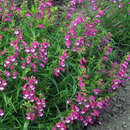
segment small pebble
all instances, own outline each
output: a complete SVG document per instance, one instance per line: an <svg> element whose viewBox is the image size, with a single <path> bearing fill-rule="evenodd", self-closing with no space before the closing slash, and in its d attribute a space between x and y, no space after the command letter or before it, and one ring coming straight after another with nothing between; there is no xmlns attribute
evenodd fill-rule
<svg viewBox="0 0 130 130"><path fill-rule="evenodd" d="M125 128L127 128L127 126L126 122L123 122L123 123L122 127Z"/></svg>

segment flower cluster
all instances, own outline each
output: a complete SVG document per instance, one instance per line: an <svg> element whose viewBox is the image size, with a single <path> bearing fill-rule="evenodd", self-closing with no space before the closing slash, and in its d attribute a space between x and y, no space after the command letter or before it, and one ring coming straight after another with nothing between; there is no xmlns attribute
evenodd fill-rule
<svg viewBox="0 0 130 130"><path fill-rule="evenodd" d="M125 58L127 59L122 62L124 63L121 63L119 72L115 75L114 76L114 80L112 81L112 85L110 91L117 89L119 86L123 81L122 79L125 77L126 70L128 66L128 62L130 61L130 55L129 55Z"/></svg>
<svg viewBox="0 0 130 130"><path fill-rule="evenodd" d="M89 1L91 2L92 9L95 11L99 8L97 6L97 2L98 1L94 0Z"/></svg>
<svg viewBox="0 0 130 130"><path fill-rule="evenodd" d="M76 8L75 7L76 4L78 3L79 4L83 3L83 0L77 0L79 1L75 0L71 0L68 8L67 9L67 14L65 19L67 20L71 18L72 18L73 12Z"/></svg>
<svg viewBox="0 0 130 130"><path fill-rule="evenodd" d="M64 72L65 71L65 67L66 63L65 64L66 60L70 57L69 56L68 54L65 50L62 56L60 56L60 61L59 65L60 67L55 69L55 72L54 72L56 76L59 76L60 71Z"/></svg>
<svg viewBox="0 0 130 130"><path fill-rule="evenodd" d="M3 91L7 85L7 84L6 80L2 79L0 75L0 91Z"/></svg>
<svg viewBox="0 0 130 130"><path fill-rule="evenodd" d="M34 78L28 79L30 78L25 77L25 81L26 80L29 82L25 84L22 89L23 89L23 98L29 101L30 102L30 106L32 106L27 108L27 114L26 119L29 120L34 120L34 117L42 117L43 115L43 110L45 109L46 105L45 100L43 96L43 95L42 93L41 99L37 97L36 98L35 90L35 88L36 90L35 85L38 84L38 80ZM28 106L28 104L26 105ZM34 104L31 104L32 103Z"/></svg>
<svg viewBox="0 0 130 130"><path fill-rule="evenodd" d="M4 114L3 110L1 108L0 110L0 116L3 116Z"/></svg>

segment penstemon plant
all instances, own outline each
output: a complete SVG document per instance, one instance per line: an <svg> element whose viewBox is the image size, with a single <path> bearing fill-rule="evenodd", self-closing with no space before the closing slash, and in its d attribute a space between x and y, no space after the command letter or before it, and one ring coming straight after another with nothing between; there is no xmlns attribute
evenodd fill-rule
<svg viewBox="0 0 130 130"><path fill-rule="evenodd" d="M125 53L121 60L117 60L118 54L116 43L113 39L113 31L111 30L107 31L104 27L105 11L97 4L95 0L87 1L93 10L93 17L89 15L84 15L84 13L74 13L78 4L83 4L84 0L74 0L70 1L67 8L59 18L58 8L53 5L53 0L34 0L32 5L28 7L28 2L25 0L19 5L15 0L0 0L0 102L0 127L8 129L12 128L15 129L49 129L58 130L75 129L75 122L79 121L83 128L89 124L94 124L99 116L102 109L109 105L110 98L115 90L119 87L125 74L130 58L129 53ZM123 4L119 3L119 8L122 8Z"/></svg>
<svg viewBox="0 0 130 130"><path fill-rule="evenodd" d="M90 5L86 7L86 11L88 15L92 16L96 14L98 9L102 10L100 9L104 10L104 17L101 18L101 22L103 27L112 33L112 37L115 41L116 43L117 41L116 46L118 45L120 47L124 49L126 49L127 53L129 50L126 48L128 47L130 48L128 43L130 42L129 35L129 28L130 16L129 18L130 12L129 13L130 6L130 2L127 0L107 0L109 1L103 0L91 0L88 2L86 2L86 5ZM97 16L98 18L98 15Z"/></svg>

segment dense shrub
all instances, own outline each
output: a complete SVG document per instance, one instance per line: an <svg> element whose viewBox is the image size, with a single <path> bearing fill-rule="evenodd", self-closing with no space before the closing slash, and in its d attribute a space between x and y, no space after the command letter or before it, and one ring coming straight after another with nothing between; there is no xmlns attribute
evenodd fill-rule
<svg viewBox="0 0 130 130"><path fill-rule="evenodd" d="M28 4L25 0L19 7L15 1L16 0L7 1L9 0L0 0L0 69L0 117L0 127L8 129L12 128L23 129L57 129L64 130L67 128L71 128L75 121L81 121L84 126L95 123L95 119L99 116L101 110L105 107L109 105L109 101L113 91L121 84L123 78L130 59L130 55L127 52L122 59L117 61L118 52L115 45L115 41L113 40L111 32L106 31L103 27L101 22L104 16L104 11L100 9L95 12L97 17L92 17L80 14L73 14L74 9L75 11L76 0L72 0L63 14L59 18L57 7L54 7L51 0L35 0L33 4L28 9ZM77 4L80 4L84 1L78 0Z"/></svg>
<svg viewBox="0 0 130 130"><path fill-rule="evenodd" d="M104 10L104 17L101 18L101 23L104 28L112 33L112 37L115 41L116 42L116 46L118 46L124 50L128 52L130 48L130 44L129 46L130 40L130 36L129 38L130 32L129 33L130 25L130 8L130 4L129 0L92 0L90 1L86 1L86 8L85 6L87 13L91 16L96 15L97 10L101 10L100 9ZM98 15L95 17L99 17ZM90 10L92 9L93 11Z"/></svg>

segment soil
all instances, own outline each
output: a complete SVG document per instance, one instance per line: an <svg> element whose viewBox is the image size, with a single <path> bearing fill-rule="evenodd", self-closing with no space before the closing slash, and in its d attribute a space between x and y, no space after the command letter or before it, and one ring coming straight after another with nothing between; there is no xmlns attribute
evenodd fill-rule
<svg viewBox="0 0 130 130"><path fill-rule="evenodd" d="M104 109L101 113L100 118L99 116L99 121L103 122L102 123L101 125L97 124L89 126L83 130L130 130L130 80L128 80L128 77L130 77L130 64L129 64L126 75L126 78L123 80L127 82L125 83L124 81L124 83L119 89L118 88L114 97L112 97L110 104L110 106Z"/></svg>

